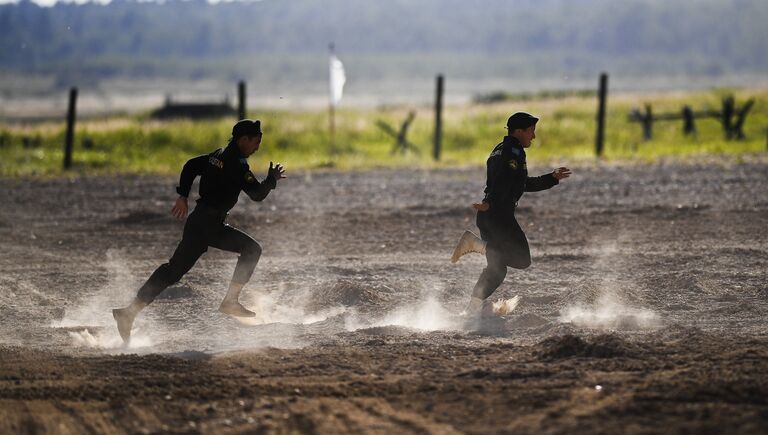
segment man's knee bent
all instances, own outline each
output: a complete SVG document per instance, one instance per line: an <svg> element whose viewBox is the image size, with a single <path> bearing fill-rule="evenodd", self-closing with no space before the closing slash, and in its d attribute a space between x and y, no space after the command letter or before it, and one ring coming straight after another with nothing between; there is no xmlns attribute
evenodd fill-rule
<svg viewBox="0 0 768 435"><path fill-rule="evenodd" d="M510 256L508 266L517 269L524 269L528 268L531 264L531 259L530 252L526 250L525 252L519 252L514 255Z"/></svg>
<svg viewBox="0 0 768 435"><path fill-rule="evenodd" d="M252 243L247 244L243 249L240 254L243 259L249 261L258 262L259 259L262 253L262 248L260 244L256 241L252 241Z"/></svg>
<svg viewBox="0 0 768 435"><path fill-rule="evenodd" d="M530 257L527 257L529 258L516 260L513 264L509 266L516 269L526 269L531 266L531 261Z"/></svg>

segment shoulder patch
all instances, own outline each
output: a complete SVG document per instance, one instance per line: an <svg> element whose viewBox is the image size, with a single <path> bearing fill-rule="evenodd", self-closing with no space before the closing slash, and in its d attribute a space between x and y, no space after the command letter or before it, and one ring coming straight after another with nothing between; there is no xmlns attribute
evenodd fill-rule
<svg viewBox="0 0 768 435"><path fill-rule="evenodd" d="M249 171L246 171L244 176L245 178L245 182L248 183L253 183L255 182L255 178L253 174Z"/></svg>
<svg viewBox="0 0 768 435"><path fill-rule="evenodd" d="M224 165L224 162L218 158L213 156L209 157L209 164L216 167L220 169L223 169Z"/></svg>
<svg viewBox="0 0 768 435"><path fill-rule="evenodd" d="M518 162L517 161L513 159L508 162L509 167L514 170L517 170L518 166Z"/></svg>
<svg viewBox="0 0 768 435"><path fill-rule="evenodd" d="M223 169L224 165L223 158L224 149L220 148L209 154L209 161L208 159L209 164L219 169Z"/></svg>

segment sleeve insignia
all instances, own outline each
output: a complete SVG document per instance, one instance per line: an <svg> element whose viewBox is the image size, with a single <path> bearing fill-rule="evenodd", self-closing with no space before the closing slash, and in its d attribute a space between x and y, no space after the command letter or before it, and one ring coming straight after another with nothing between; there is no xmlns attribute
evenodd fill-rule
<svg viewBox="0 0 768 435"><path fill-rule="evenodd" d="M247 183L251 183L255 182L255 178L253 174L249 171L246 171L245 174L245 182Z"/></svg>
<svg viewBox="0 0 768 435"><path fill-rule="evenodd" d="M209 163L214 166L220 169L223 169L224 164L223 161L215 157L211 156L210 158L209 156Z"/></svg>
<svg viewBox="0 0 768 435"><path fill-rule="evenodd" d="M517 161L513 159L508 162L510 168L514 170L517 170L518 168L518 163Z"/></svg>

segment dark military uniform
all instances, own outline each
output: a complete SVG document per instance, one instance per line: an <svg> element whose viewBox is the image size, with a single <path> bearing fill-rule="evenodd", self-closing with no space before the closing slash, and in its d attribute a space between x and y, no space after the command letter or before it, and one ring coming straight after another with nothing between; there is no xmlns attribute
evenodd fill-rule
<svg viewBox="0 0 768 435"><path fill-rule="evenodd" d="M545 190L557 185L559 181L551 174L534 177L528 177L525 151L517 139L511 136L506 136L503 141L494 148L487 161L487 179L484 202L489 203L489 209L484 212L478 212L476 221L482 240L486 241L486 254L488 265L483 271L473 291L473 296L482 299L488 298L504 280L508 267L526 269L531 263L528 241L514 214L518 201L524 193Z"/></svg>
<svg viewBox="0 0 768 435"><path fill-rule="evenodd" d="M193 158L184 165L177 190L178 195L188 197L195 177L201 176L199 192L200 197L194 210L189 216L184 227L182 239L168 263L161 265L141 288L136 298L147 304L151 302L166 288L180 279L194 265L197 260L210 246L240 254L233 277L233 282L243 284L249 280L261 254L261 247L251 236L223 222L229 211L237 202L240 192L245 192L253 201L262 201L276 185L276 179L269 175L263 182L259 182L250 170L246 159L242 157L236 142L232 139L226 148L217 150L210 154Z"/></svg>

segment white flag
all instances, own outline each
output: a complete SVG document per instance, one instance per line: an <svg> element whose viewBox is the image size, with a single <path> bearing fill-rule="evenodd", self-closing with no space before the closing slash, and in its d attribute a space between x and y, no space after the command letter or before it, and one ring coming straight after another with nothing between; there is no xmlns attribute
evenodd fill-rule
<svg viewBox="0 0 768 435"><path fill-rule="evenodd" d="M330 56L330 105L335 106L340 102L343 93L343 89L346 79L343 65L333 52Z"/></svg>

